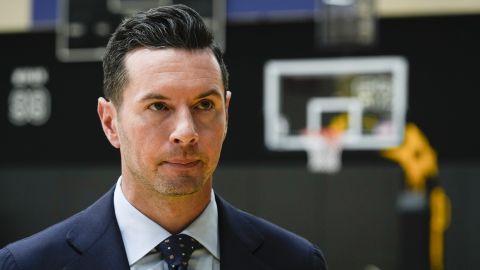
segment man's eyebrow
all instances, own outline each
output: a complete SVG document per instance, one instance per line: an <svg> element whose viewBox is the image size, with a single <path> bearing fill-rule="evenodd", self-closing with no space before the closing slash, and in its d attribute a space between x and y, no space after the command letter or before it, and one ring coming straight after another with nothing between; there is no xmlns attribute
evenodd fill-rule
<svg viewBox="0 0 480 270"><path fill-rule="evenodd" d="M169 100L169 98L164 96L160 94L152 93L148 93L150 94L147 94L140 99L140 101L153 100L151 99L160 100Z"/></svg>
<svg viewBox="0 0 480 270"><path fill-rule="evenodd" d="M141 102L149 100L169 100L171 99L163 95L156 93L149 93L139 99ZM204 98L208 96L217 96L218 98L222 98L222 95L215 89L211 89L197 96L195 99L199 99Z"/></svg>
<svg viewBox="0 0 480 270"><path fill-rule="evenodd" d="M218 98L222 98L222 96L216 89L212 89L210 90L205 92L197 96L196 99L198 99L205 98L205 97L213 95L213 96L217 96Z"/></svg>

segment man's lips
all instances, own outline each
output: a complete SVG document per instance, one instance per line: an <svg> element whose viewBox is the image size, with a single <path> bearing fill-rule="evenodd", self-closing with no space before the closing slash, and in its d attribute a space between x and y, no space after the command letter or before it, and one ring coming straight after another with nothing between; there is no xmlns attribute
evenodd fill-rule
<svg viewBox="0 0 480 270"><path fill-rule="evenodd" d="M167 160L162 162L162 165L166 165L171 166L182 168L191 168L196 166L200 164L201 161L197 159L174 159L170 160Z"/></svg>

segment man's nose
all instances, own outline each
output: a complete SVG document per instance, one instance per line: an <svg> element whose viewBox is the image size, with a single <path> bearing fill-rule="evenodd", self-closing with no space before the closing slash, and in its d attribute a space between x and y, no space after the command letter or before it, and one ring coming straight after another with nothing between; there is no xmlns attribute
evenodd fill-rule
<svg viewBox="0 0 480 270"><path fill-rule="evenodd" d="M183 109L177 112L177 116L175 120L175 126L173 131L170 135L170 141L174 144L178 144L184 146L191 145L197 143L199 138L198 134L196 130L195 123L192 114L189 109Z"/></svg>

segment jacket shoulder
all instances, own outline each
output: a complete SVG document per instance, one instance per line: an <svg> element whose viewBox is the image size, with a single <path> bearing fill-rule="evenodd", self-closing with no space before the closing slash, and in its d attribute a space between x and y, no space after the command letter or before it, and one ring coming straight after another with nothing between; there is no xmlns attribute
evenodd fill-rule
<svg viewBox="0 0 480 270"><path fill-rule="evenodd" d="M113 193L114 187L94 203L84 210L36 234L8 245L1 251L0 264L4 263L12 265L12 260L19 269L25 270L30 269L61 269L66 265L74 261L94 244L111 226L115 219L113 207ZM112 232L116 237L117 230Z"/></svg>
<svg viewBox="0 0 480 270"><path fill-rule="evenodd" d="M2 248L4 249L0 249L0 269L5 270L11 270L18 269L18 267L12 254L7 248Z"/></svg>
<svg viewBox="0 0 480 270"><path fill-rule="evenodd" d="M240 210L238 210L255 229L264 236L264 242L262 246L258 251L259 256L269 257L268 260L278 261L279 265L277 269L281 269L280 265L285 264L296 266L304 265L308 268L296 268L299 269L314 269L323 270L327 269L326 265L326 261L322 252L318 247L306 239L296 234L266 220Z"/></svg>
<svg viewBox="0 0 480 270"><path fill-rule="evenodd" d="M222 232L225 234L231 233L236 235L260 261L274 269L308 269L323 270L327 269L325 258L319 248L304 238L264 219L238 209L234 207L217 195L217 206L219 210L219 221Z"/></svg>
<svg viewBox="0 0 480 270"><path fill-rule="evenodd" d="M48 263L48 268L54 268L63 264L75 253L75 250L71 248L66 240L66 236L68 232L73 225L82 214L81 212L69 218L29 237L23 239L12 243L3 248L0 252L0 269L18 269L13 266L15 266L21 269L46 269L47 267L46 263Z"/></svg>

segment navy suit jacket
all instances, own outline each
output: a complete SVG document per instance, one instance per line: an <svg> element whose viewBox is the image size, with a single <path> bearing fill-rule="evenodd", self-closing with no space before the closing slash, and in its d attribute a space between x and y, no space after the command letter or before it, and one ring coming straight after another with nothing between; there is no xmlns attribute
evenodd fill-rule
<svg viewBox="0 0 480 270"><path fill-rule="evenodd" d="M0 270L29 270L84 269L93 270L97 269L128 270L129 267L121 235L114 212L113 201L113 188L92 205L83 211L43 231L32 236L11 244L0 250ZM326 270L326 262L320 250L305 239L283 229L264 220L234 208L220 197L216 196L219 218L220 266L221 270L262 270L305 269Z"/></svg>

